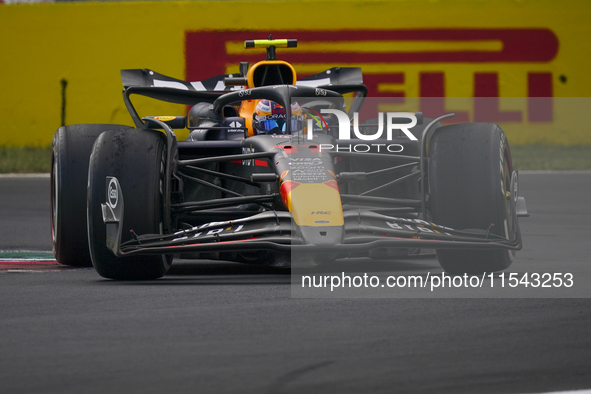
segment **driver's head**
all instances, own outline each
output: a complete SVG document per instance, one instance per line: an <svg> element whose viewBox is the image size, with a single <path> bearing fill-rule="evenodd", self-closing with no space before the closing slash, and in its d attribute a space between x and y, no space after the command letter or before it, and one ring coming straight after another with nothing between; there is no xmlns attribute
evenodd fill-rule
<svg viewBox="0 0 591 394"><path fill-rule="evenodd" d="M265 99L259 101L255 109L254 114L253 124L256 134L286 134L286 116L285 109L278 103ZM295 132L303 130L303 117L302 110L298 103L294 101L291 105L291 132Z"/></svg>

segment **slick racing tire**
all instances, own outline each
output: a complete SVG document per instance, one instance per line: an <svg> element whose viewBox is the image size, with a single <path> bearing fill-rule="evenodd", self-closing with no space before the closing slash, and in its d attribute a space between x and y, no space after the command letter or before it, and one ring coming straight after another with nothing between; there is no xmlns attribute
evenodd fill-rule
<svg viewBox="0 0 591 394"><path fill-rule="evenodd" d="M498 125L486 123L467 123L441 127L434 134L428 148L429 164L428 175L430 208L433 222L456 230L479 231L489 231L492 237L514 240L516 235L516 219L512 210L509 194L513 169L507 138ZM437 251L438 260L444 270L452 274L477 274L502 270L510 267L516 251L501 249L490 250L476 249L466 250L442 249Z"/></svg>
<svg viewBox="0 0 591 394"><path fill-rule="evenodd" d="M131 230L138 235L147 234L161 234L166 226L164 220L163 196L166 162L166 154L165 139L161 133L149 130L132 130L110 130L100 135L94 145L90 160L88 194L88 232L90 252L93 266L100 275L106 278L118 280L149 280L161 277L168 271L173 256L160 255L117 257L106 245L106 226L103 220L101 204L107 202L107 177L115 177L119 182L124 203L121 243L132 239Z"/></svg>
<svg viewBox="0 0 591 394"><path fill-rule="evenodd" d="M89 160L93 144L100 134L107 130L115 128L127 128L126 126L109 124L85 124L60 127L54 135L52 145L51 174L51 190L50 194L51 202L51 225L53 252L57 261L62 264L72 266L92 266L88 247L86 207L87 183Z"/></svg>

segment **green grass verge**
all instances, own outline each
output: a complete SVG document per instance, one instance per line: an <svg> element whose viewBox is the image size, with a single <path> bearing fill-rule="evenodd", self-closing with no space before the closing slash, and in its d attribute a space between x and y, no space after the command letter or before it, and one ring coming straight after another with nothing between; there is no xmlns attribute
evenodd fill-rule
<svg viewBox="0 0 591 394"><path fill-rule="evenodd" d="M36 147L6 147L0 146L0 173L49 173L51 165L51 147L42 148Z"/></svg>
<svg viewBox="0 0 591 394"><path fill-rule="evenodd" d="M512 146L511 149L515 168L519 170L591 170L591 145L565 147L548 145L523 145L521 146ZM25 147L0 147L0 173L50 173L51 148Z"/></svg>
<svg viewBox="0 0 591 394"><path fill-rule="evenodd" d="M511 146L511 151L515 168L519 170L591 170L591 145L571 146L537 145L519 145L517 146Z"/></svg>

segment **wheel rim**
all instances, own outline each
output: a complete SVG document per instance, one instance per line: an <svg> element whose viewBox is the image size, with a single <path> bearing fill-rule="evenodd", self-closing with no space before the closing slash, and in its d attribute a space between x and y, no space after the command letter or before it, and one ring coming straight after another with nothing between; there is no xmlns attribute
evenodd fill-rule
<svg viewBox="0 0 591 394"><path fill-rule="evenodd" d="M57 231L58 214L58 210L59 192L58 194L59 186L58 171L57 164L55 158L55 152L52 156L52 160L51 164L52 170L51 195L51 210L52 208L51 217L52 240L54 244L56 243Z"/></svg>
<svg viewBox="0 0 591 394"><path fill-rule="evenodd" d="M504 226L505 236L507 240L512 241L514 237L515 229L515 220L511 206L513 197L511 194L512 170L509 165L510 161L510 155L508 146L505 145L502 153L503 155L502 171L501 176L503 180L504 207L506 214L505 213ZM513 260L516 252L512 250L508 250L509 259Z"/></svg>

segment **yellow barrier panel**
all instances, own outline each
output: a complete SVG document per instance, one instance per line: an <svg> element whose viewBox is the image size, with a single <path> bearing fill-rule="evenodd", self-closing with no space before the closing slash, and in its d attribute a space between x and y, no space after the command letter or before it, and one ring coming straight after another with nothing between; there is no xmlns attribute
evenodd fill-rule
<svg viewBox="0 0 591 394"><path fill-rule="evenodd" d="M232 38L234 33L247 31L247 39L266 39L270 33L279 38L298 38L298 48L278 51L278 59L291 56L299 75L308 75L333 66L363 66L366 82L376 94L401 98L434 95L453 97L470 97L477 95L524 97L530 95L562 97L591 97L591 47L587 45L591 36L591 3L585 0L556 1L542 0L524 2L495 0L473 2L460 0L371 1L222 1L28 4L0 5L0 71L0 117L2 121L0 145L49 145L55 129L61 125L64 102L66 123L131 123L121 97L120 69L147 68L180 79L193 77L202 69L206 71L218 65L212 55L213 47L204 42L189 46L187 42L204 37L212 37L212 45L222 39L222 60L231 60L217 73L236 72L239 58L264 57L264 52L235 50L243 41ZM540 133L506 130L512 143L591 144L591 134L583 127L575 127L560 133L548 132L541 126ZM140 110L141 115L177 115L185 109L149 100ZM585 114L570 111L573 119L583 118ZM203 80L214 74L196 75ZM276 32L301 33L287 36ZM552 111L569 111L559 106Z"/></svg>

